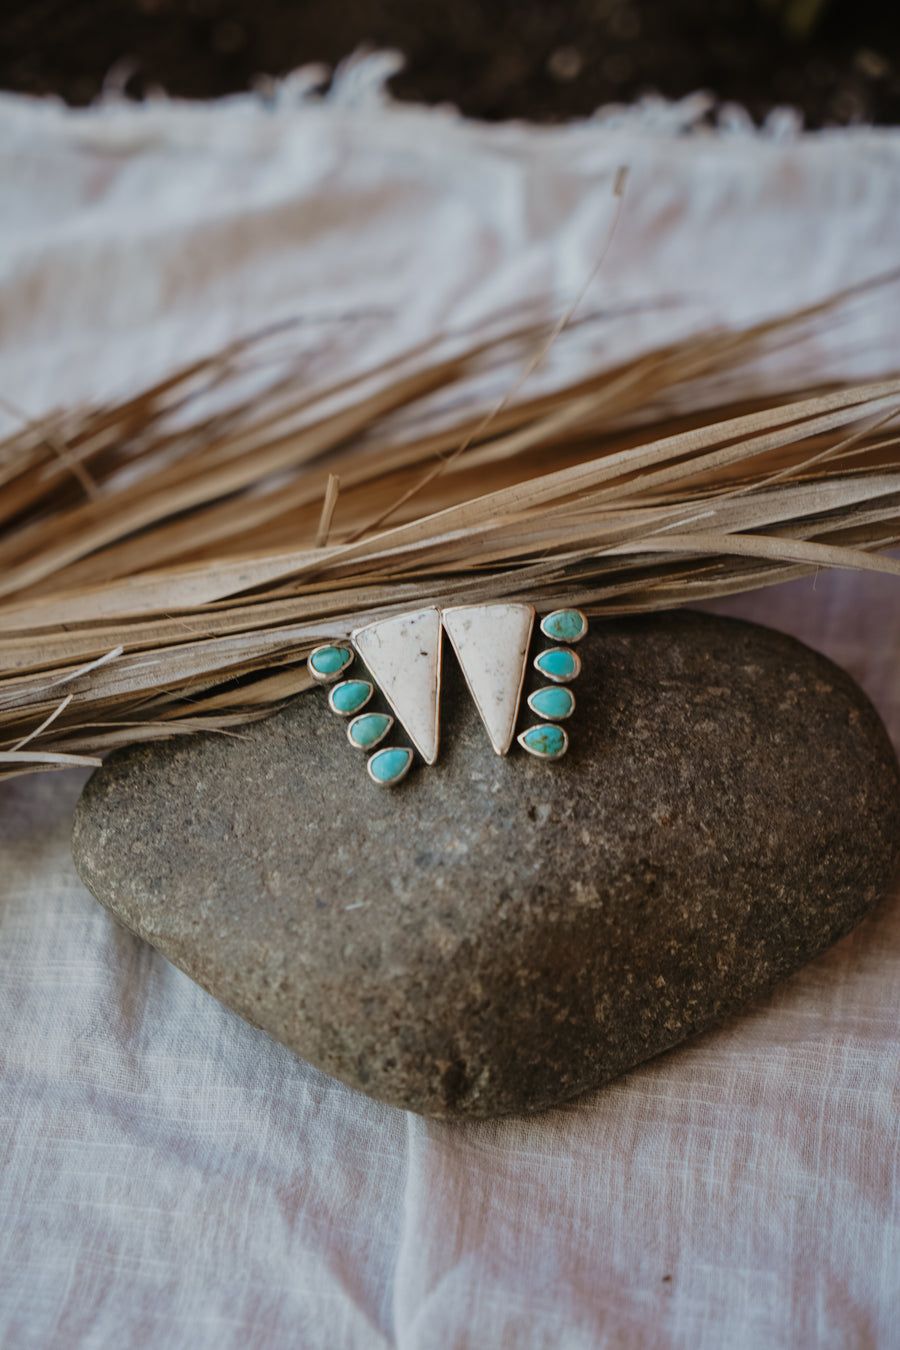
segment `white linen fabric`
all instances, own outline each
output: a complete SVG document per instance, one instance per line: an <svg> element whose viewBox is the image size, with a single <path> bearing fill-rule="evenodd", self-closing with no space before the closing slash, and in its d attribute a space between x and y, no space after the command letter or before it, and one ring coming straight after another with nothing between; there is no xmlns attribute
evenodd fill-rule
<svg viewBox="0 0 900 1350"><path fill-rule="evenodd" d="M70 816L84 775L72 771L0 786L0 1345L21 1350L136 1348L358 1350L625 1350L762 1350L900 1346L900 893L841 943L739 1019L575 1102L533 1118L474 1124L431 1123L369 1101L321 1075L215 1002L150 948L119 928L78 882L69 855ZM0 394L32 416L79 397L116 395L233 336L287 314L364 316L328 329L327 359L334 370L356 368L442 328L473 322L525 297L556 313L589 274L610 210L610 183L620 162L632 169L625 216L592 296L612 317L566 351L572 364L612 358L715 321L734 324L786 310L900 264L900 134L860 130L817 136L680 136L699 105L656 105L568 128L477 127L443 113L391 107L365 64L347 70L332 101L308 101L300 77L267 106L250 96L211 106L106 107L86 112L0 97ZM789 630L840 662L865 686L900 745L900 594L894 579L839 573L710 606ZM884 293L755 373L765 381L873 374L898 365L900 306Z"/></svg>

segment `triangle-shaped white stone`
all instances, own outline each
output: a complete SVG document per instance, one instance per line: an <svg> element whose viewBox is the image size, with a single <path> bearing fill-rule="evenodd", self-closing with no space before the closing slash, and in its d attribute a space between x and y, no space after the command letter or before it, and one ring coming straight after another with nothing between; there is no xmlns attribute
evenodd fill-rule
<svg viewBox="0 0 900 1350"><path fill-rule="evenodd" d="M352 641L397 718L426 763L433 764L437 758L439 738L439 704L442 632L439 609L432 608L377 621L353 633Z"/></svg>
<svg viewBox="0 0 900 1350"><path fill-rule="evenodd" d="M443 623L458 658L478 711L496 753L504 756L512 743L519 708L535 614L533 607L522 604L490 604L454 607L443 611Z"/></svg>

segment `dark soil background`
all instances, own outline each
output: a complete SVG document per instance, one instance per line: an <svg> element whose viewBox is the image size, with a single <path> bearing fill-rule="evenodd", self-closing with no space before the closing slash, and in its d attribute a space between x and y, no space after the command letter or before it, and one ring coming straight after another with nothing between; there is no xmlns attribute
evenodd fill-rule
<svg viewBox="0 0 900 1350"><path fill-rule="evenodd" d="M425 0L0 0L0 87L33 94L55 93L74 105L91 103L107 81L136 99L155 87L185 98L209 98L253 87L311 61L334 64L362 45L399 48L408 64L390 85L398 98L430 103L450 102L474 118L552 121L587 115L600 105L655 92L673 99L699 89L744 105L758 122L775 106L789 104L801 110L809 127L867 122L900 124L900 0L446 0L446 4Z"/></svg>

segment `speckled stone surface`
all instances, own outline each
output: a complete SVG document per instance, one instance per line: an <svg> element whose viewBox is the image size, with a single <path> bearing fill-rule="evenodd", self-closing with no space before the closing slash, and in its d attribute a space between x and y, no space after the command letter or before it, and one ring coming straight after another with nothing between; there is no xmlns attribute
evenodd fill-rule
<svg viewBox="0 0 900 1350"><path fill-rule="evenodd" d="M900 780L894 755L875 712L848 676L792 639L735 620L680 614L596 624L583 644L568 756L557 764L538 762L515 746L505 761L494 755L449 653L445 652L442 752L434 768L419 766L393 791L374 787L320 689L246 732L246 741L206 736L119 752L90 778L76 813L73 853L84 881L112 913L232 1008L344 1083L400 1107L451 1118L537 1110L594 1086L728 1016L846 933L885 892L900 856Z"/></svg>

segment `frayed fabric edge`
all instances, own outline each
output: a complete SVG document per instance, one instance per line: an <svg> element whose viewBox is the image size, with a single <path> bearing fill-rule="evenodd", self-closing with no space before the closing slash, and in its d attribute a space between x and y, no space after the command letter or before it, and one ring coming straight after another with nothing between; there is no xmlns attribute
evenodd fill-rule
<svg viewBox="0 0 900 1350"><path fill-rule="evenodd" d="M126 97L124 90L133 69L127 64L116 65L109 72L100 98L87 108L70 108L57 98L0 93L0 129L5 133L65 129L75 136L125 151L151 141L157 145L180 137L189 126L192 139L205 137L210 119L234 125L267 116L279 120L312 111L351 119L358 114L396 120L417 119L463 127L491 137L509 130L526 131L541 140L587 136L598 130L658 140L692 138L784 144L871 135L880 139L898 136L894 129L863 124L804 132L802 113L790 106L773 108L761 124L756 124L745 107L700 90L675 100L648 94L631 104L606 104L587 117L552 125L515 120L490 124L465 117L454 105L427 105L394 99L387 84L405 65L399 51L359 49L332 69L320 63L305 65L282 77L261 76L251 90L208 101L176 99L158 88L139 103Z"/></svg>

